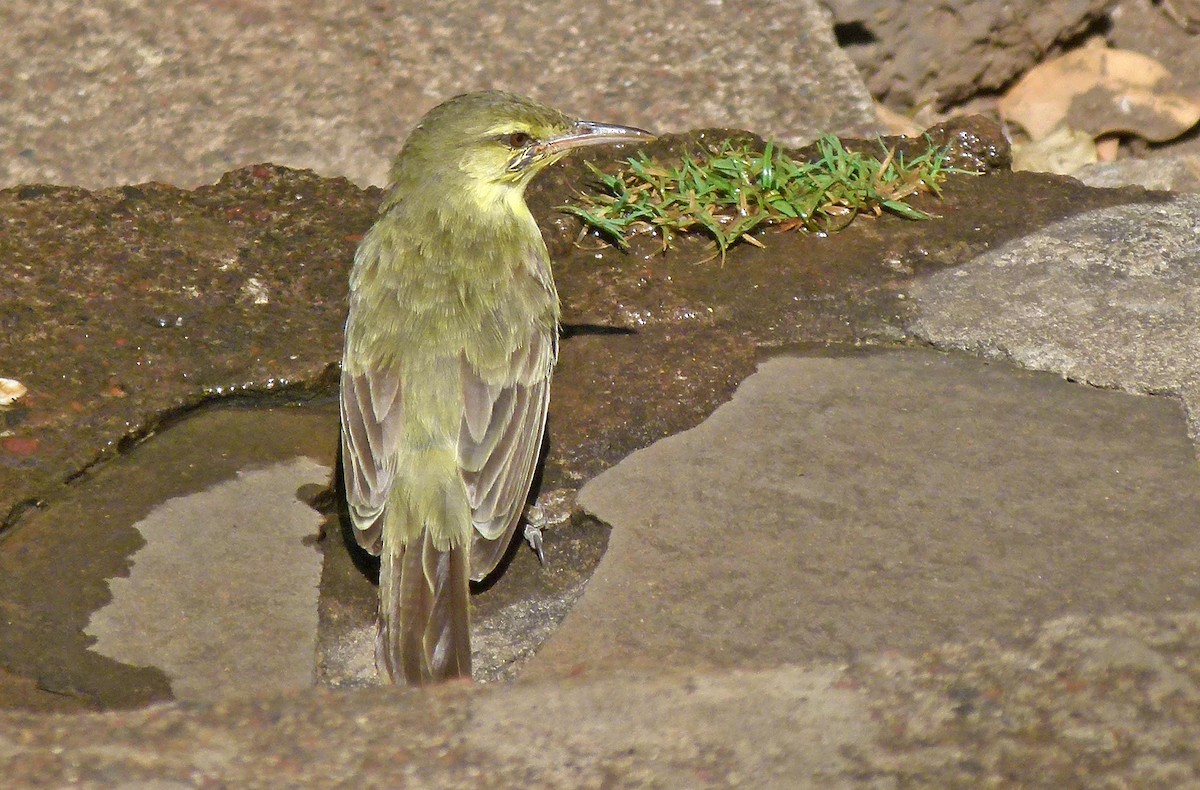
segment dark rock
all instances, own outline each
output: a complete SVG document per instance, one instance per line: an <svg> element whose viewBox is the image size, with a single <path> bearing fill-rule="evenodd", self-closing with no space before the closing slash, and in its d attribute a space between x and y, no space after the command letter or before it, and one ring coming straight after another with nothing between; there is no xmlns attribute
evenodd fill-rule
<svg viewBox="0 0 1200 790"><path fill-rule="evenodd" d="M189 191L155 183L98 191L38 185L0 191L0 276L7 285L0 295L0 374L21 380L30 390L21 402L26 414L0 452L0 526L10 525L21 506L42 500L95 462L154 433L164 421L213 397L278 392L293 399L315 391L332 391L345 307L345 281L357 239L373 220L378 194L360 190L343 179L323 179L310 172L260 165L227 174L218 184Z"/></svg>
<svg viewBox="0 0 1200 790"><path fill-rule="evenodd" d="M1102 18L1112 0L1071 0L1049 4L1030 0L1000 4L979 0L951 4L934 0L903 3L892 0L825 0L824 4L831 10L840 42L857 65L873 95L893 108L906 109L931 101L943 107L985 92L999 90L1044 58L1055 45L1073 40Z"/></svg>
<svg viewBox="0 0 1200 790"><path fill-rule="evenodd" d="M228 173L218 184L188 192L156 183L92 192L76 188L40 186L0 190L0 277L10 285L0 296L0 373L28 386L21 423L5 428L21 452L0 451L0 513L9 527L24 507L43 500L94 463L150 435L165 421L211 398L242 395L296 399L334 391L348 269L360 234L372 223L379 194L305 172L261 164ZM579 241L579 223L552 210L569 199L586 173L580 160L569 160L543 177L529 195L555 261L566 326L551 415L551 448L542 489L570 488L641 446L701 422L753 368L759 349L802 343L884 342L904 338L904 289L915 274L961 263L981 249L1087 208L1151 199L1145 192L1091 190L1065 178L1003 171L984 177L952 175L941 199L922 195L915 203L941 218L919 223L888 216L861 220L829 238L766 230L758 234L766 249L736 246L722 266L702 239L685 238L667 255L657 239L639 238L628 255L593 237ZM944 127L945 139L969 137L973 161L1002 162L1001 144L994 134L969 123ZM686 142L675 139L656 144L663 154Z"/></svg>

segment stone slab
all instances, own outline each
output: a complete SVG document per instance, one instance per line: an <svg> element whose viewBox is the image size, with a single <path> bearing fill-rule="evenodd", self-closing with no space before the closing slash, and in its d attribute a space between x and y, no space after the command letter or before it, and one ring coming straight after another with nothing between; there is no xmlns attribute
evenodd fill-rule
<svg viewBox="0 0 1200 790"><path fill-rule="evenodd" d="M1195 464L1178 401L1096 390L1050 375L923 349L833 357L782 357L767 361L704 424L639 451L584 486L578 504L613 528L608 550L579 603L526 670L530 676L687 667L759 668L813 660L845 660L881 651L920 651L942 642L1011 637L1027 626L1067 615L1200 611L1200 465Z"/></svg>
<svg viewBox="0 0 1200 790"><path fill-rule="evenodd" d="M911 328L916 337L939 348L965 350L988 358L1009 359L1028 368L1050 371L1093 386L1180 396L1187 410L1190 434L1200 449L1200 195L1183 195L1155 204L1132 204L1083 212L1006 243L957 269L939 272L915 283L910 293L914 311Z"/></svg>
<svg viewBox="0 0 1200 790"><path fill-rule="evenodd" d="M748 127L790 143L808 142L822 132L865 133L875 129L872 101L858 73L836 44L827 12L813 0L762 0L749 6L735 2L667 0L650 7L631 0L603 3L508 0L446 4L396 0L368 3L227 2L199 6L180 0L151 4L104 0L87 4L15 0L0 7L0 186L42 182L98 187L155 180L186 186L215 181L225 170L265 161L347 177L361 185L385 183L387 168L411 125L435 103L467 90L501 88L521 92L585 117L667 131L713 126Z"/></svg>
<svg viewBox="0 0 1200 790"><path fill-rule="evenodd" d="M1200 621L1193 615L1144 617L1064 618L1030 631L1022 645L1003 647L991 640L942 645L926 654L873 656L848 668L823 665L718 673L636 673L478 687L459 683L418 691L383 687L350 692L313 691L231 699L215 704L179 704L66 718L0 711L0 772L8 788L216 787L599 788L777 788L815 790L1017 786L1034 788L1191 787L1200 777Z"/></svg>

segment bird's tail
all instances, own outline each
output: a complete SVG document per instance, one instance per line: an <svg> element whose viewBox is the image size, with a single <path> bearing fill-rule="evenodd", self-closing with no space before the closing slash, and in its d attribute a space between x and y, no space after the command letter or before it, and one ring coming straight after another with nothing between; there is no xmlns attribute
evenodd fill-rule
<svg viewBox="0 0 1200 790"><path fill-rule="evenodd" d="M389 546L386 538L381 557L380 580L380 604L376 650L376 667L393 682L416 684L471 676L471 652L469 632L469 544L442 551L435 547L429 531L425 528L418 539L405 546Z"/></svg>

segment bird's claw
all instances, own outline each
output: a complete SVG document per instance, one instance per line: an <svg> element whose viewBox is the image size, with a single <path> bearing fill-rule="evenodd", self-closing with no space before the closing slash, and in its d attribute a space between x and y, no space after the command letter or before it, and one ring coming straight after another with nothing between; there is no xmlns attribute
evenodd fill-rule
<svg viewBox="0 0 1200 790"><path fill-rule="evenodd" d="M539 505L533 505L529 510L523 533L524 538L537 555L540 563L544 566L546 565L543 546L542 527L546 521L544 513Z"/></svg>
<svg viewBox="0 0 1200 790"><path fill-rule="evenodd" d="M524 537L534 551L537 555L540 563L544 566L546 564L544 555L542 533L541 528L527 523L524 529Z"/></svg>

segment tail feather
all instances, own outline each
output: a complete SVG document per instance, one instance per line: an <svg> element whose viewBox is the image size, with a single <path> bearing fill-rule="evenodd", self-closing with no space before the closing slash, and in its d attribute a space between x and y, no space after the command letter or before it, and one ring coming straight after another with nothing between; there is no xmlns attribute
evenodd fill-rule
<svg viewBox="0 0 1200 790"><path fill-rule="evenodd" d="M394 682L416 684L471 676L471 653L469 633L469 545L438 551L427 530L407 547L384 546L381 558L380 581L380 604L376 650L376 666Z"/></svg>

